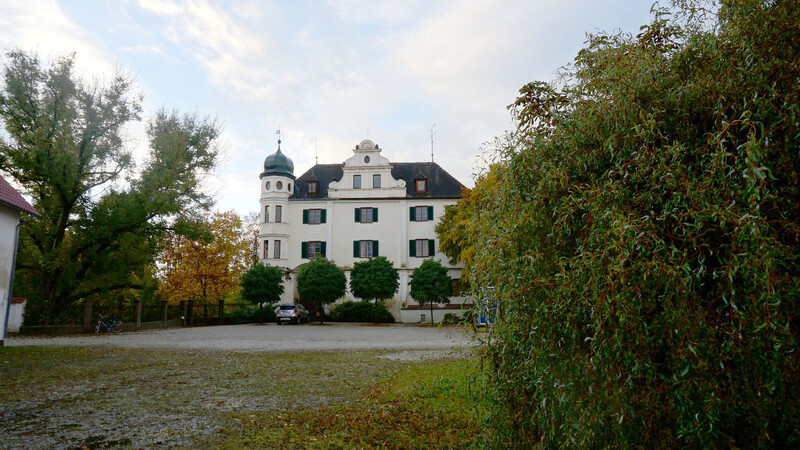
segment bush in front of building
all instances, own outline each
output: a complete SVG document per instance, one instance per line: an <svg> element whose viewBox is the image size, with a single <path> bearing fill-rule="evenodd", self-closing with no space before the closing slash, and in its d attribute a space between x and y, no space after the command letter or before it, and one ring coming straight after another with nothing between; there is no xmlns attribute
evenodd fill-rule
<svg viewBox="0 0 800 450"><path fill-rule="evenodd" d="M229 319L232 324L239 324L258 323L262 320L259 316L259 309L258 305L249 305L234 309L229 315ZM263 309L263 323L273 323L276 319L276 315L274 309L268 306Z"/></svg>
<svg viewBox="0 0 800 450"><path fill-rule="evenodd" d="M376 306L372 303L367 301L346 301L334 307L331 312L331 320L339 322L372 322L375 318L375 310ZM395 319L383 303L378 302L377 307L377 323L395 323Z"/></svg>

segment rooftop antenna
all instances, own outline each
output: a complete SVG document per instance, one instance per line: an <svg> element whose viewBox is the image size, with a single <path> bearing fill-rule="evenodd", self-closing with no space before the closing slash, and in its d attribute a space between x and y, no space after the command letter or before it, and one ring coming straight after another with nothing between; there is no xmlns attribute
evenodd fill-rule
<svg viewBox="0 0 800 450"><path fill-rule="evenodd" d="M433 147L434 141L434 137L436 133L438 133L439 132L434 130L436 124L434 123L431 128L430 134L431 152L431 163L435 162L434 161L434 145Z"/></svg>
<svg viewBox="0 0 800 450"><path fill-rule="evenodd" d="M318 157L317 144L317 140L315 137L315 165L318 164Z"/></svg>

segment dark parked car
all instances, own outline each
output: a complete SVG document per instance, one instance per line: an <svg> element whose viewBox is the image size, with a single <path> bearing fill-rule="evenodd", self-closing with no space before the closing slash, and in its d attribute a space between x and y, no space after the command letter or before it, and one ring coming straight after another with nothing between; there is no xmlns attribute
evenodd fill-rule
<svg viewBox="0 0 800 450"><path fill-rule="evenodd" d="M281 304L276 309L276 322L279 326L283 322L295 323L299 324L302 320L307 323L310 321L310 315L308 310L301 304Z"/></svg>

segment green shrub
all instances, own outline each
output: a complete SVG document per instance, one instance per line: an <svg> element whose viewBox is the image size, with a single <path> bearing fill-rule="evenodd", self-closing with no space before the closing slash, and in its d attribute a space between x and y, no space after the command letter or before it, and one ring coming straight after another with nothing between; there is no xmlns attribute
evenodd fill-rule
<svg viewBox="0 0 800 450"><path fill-rule="evenodd" d="M462 323L462 318L457 315L453 313L446 313L443 318L441 322L443 324L455 324Z"/></svg>
<svg viewBox="0 0 800 450"><path fill-rule="evenodd" d="M518 130L497 142L502 160L488 169L499 185L472 220L478 230L472 274L474 288L492 288L500 313L483 350L495 398L490 446L608 448L791 448L800 443L800 122L800 45L795 31L800 29L800 1L722 0L718 14L705 15L695 2L678 2L673 15L660 15L636 37L623 34L591 36L557 87L542 83L526 84L513 108Z"/></svg>
<svg viewBox="0 0 800 450"><path fill-rule="evenodd" d="M375 315L375 304L372 302L361 301L355 302L351 301L347 301L334 306L331 312L331 320L339 322L373 322ZM395 323L395 318L381 302L378 302L377 318L378 323Z"/></svg>
<svg viewBox="0 0 800 450"><path fill-rule="evenodd" d="M259 323L261 320L259 314L259 305L247 305L235 309L229 313L228 318L233 324ZM269 305L265 305L263 308L263 322L274 322L276 319L276 315L273 307Z"/></svg>

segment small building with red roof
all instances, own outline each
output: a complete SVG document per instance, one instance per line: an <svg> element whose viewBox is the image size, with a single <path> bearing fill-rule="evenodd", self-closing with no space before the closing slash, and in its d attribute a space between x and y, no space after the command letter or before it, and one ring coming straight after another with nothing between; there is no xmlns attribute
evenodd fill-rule
<svg viewBox="0 0 800 450"><path fill-rule="evenodd" d="M30 219L22 223L22 219L41 217L38 211L12 186L0 174L0 347L7 335L11 305L12 286L15 266L19 231L19 227ZM15 322L21 323L21 318L15 318ZM15 308L15 312L23 310Z"/></svg>

